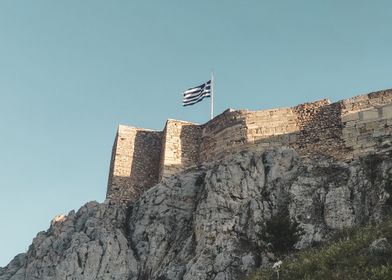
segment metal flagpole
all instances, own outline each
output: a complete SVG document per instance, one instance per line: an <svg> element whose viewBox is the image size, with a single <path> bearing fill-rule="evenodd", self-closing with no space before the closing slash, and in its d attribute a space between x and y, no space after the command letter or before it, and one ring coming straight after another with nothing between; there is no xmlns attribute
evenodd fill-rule
<svg viewBox="0 0 392 280"><path fill-rule="evenodd" d="M211 75L211 119L213 119L214 115L214 86L215 88L214 81L214 74L212 70Z"/></svg>

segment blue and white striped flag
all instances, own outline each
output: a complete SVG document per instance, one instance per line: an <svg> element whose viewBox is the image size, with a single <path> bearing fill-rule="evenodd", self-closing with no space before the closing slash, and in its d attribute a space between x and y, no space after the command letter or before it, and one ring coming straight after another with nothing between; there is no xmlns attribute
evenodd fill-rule
<svg viewBox="0 0 392 280"><path fill-rule="evenodd" d="M189 106L197 103L201 101L205 98L211 97L211 80L210 80L205 83L199 86L191 88L183 92L183 106Z"/></svg>

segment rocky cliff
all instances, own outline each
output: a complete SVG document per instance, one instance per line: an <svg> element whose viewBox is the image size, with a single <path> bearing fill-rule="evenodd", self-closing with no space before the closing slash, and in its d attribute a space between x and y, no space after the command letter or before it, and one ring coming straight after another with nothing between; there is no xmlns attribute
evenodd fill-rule
<svg viewBox="0 0 392 280"><path fill-rule="evenodd" d="M40 232L33 241L27 253L18 255L4 268L0 268L0 280L45 279L198 279L242 279L260 267L266 267L277 261L278 257L292 250L302 249L325 240L343 228L380 221L392 205L392 162L389 154L367 156L347 163L325 158L309 159L300 158L294 150L286 148L278 148L261 153L253 152L240 153L224 160L188 170L166 179L146 192L134 203L128 207L115 204L90 202L76 212L72 211L66 216L57 217L46 232Z"/></svg>

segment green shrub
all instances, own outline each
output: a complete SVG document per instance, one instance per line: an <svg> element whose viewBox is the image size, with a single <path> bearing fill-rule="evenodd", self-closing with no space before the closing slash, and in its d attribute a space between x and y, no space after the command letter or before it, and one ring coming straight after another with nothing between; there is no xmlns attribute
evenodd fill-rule
<svg viewBox="0 0 392 280"><path fill-rule="evenodd" d="M272 244L274 251L281 253L286 253L292 251L295 243L297 243L302 233L301 229L296 221L291 221L290 218L289 213L287 208L286 208L275 214L277 215L272 216L270 220L266 222L266 227L264 231L265 232L262 238L267 242Z"/></svg>
<svg viewBox="0 0 392 280"><path fill-rule="evenodd" d="M390 217L379 225L366 226L352 230L345 230L339 233L334 240L317 248L311 248L295 254L283 260L283 264L279 270L279 280L317 279L320 280L334 279L355 280L367 279L375 280L392 279L392 256L389 254L380 256L376 256L370 252L369 245L378 238L385 237L392 243L392 218ZM260 270L249 278L249 280L266 280L277 279L277 272L271 268Z"/></svg>

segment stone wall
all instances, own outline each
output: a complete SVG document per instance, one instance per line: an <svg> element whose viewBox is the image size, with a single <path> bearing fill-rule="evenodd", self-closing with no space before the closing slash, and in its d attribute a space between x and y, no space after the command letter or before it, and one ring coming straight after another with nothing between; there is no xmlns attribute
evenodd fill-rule
<svg viewBox="0 0 392 280"><path fill-rule="evenodd" d="M168 120L163 133L162 150L160 162L160 173L159 178L161 179L169 176L181 170L197 165L199 162L199 148L201 140L201 126L189 122L174 120Z"/></svg>
<svg viewBox="0 0 392 280"><path fill-rule="evenodd" d="M253 149L262 150L274 146L278 146L289 145L296 142L298 129L296 116L291 108L258 111L239 110L239 111L228 110L206 123L203 127L202 139L200 153L200 158L201 162L216 160L245 149Z"/></svg>
<svg viewBox="0 0 392 280"><path fill-rule="evenodd" d="M147 189L159 181L159 162L161 154L161 144L162 132L158 132L120 125L118 129L112 152L112 158L111 162L107 193L107 198L114 202L122 202L137 198L142 193Z"/></svg>
<svg viewBox="0 0 392 280"><path fill-rule="evenodd" d="M341 159L345 157L347 152L342 139L341 106L340 102L330 104L329 100L322 100L315 102L302 104L293 108L297 116L297 124L299 128L298 141L293 146L301 155L306 156L319 155L330 156Z"/></svg>
<svg viewBox="0 0 392 280"><path fill-rule="evenodd" d="M263 111L247 112L246 117L247 148L258 150L264 150L270 147L281 146L288 146L297 142L299 128L297 124L297 117L294 111L290 108L282 108L281 109L265 110Z"/></svg>
<svg viewBox="0 0 392 280"><path fill-rule="evenodd" d="M200 161L205 162L222 158L228 154L238 151L239 148L246 143L246 130L245 113L242 111L238 111L226 110L225 112L208 122L202 126L202 132L200 148Z"/></svg>
<svg viewBox="0 0 392 280"><path fill-rule="evenodd" d="M391 149L391 142L392 134L391 130L392 122L392 90L383 90L365 95L361 95L337 102L341 104L342 140L349 152L345 155L347 160L358 157L362 155L371 153L384 152Z"/></svg>
<svg viewBox="0 0 392 280"><path fill-rule="evenodd" d="M292 146L302 157L326 156L348 161L363 154L382 152L392 149L392 90L385 90L344 100L332 104L327 100L322 100L310 103L301 104L292 108L285 108L259 111L237 110L228 110L203 125L198 125L188 122L173 120L168 120L163 132L157 132L123 126L119 127L113 150L107 197L111 199L130 201L137 197L139 193L150 187L162 179L185 169L207 162L221 159L230 154L249 149L256 150L264 150L274 146Z"/></svg>
<svg viewBox="0 0 392 280"><path fill-rule="evenodd" d="M338 102L342 104L342 115L344 115L363 110L373 109L373 108L392 103L392 89L387 89L389 90L384 90L363 95L356 96L352 98L343 100Z"/></svg>

